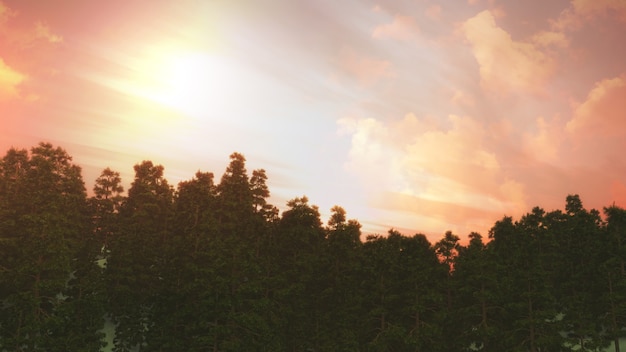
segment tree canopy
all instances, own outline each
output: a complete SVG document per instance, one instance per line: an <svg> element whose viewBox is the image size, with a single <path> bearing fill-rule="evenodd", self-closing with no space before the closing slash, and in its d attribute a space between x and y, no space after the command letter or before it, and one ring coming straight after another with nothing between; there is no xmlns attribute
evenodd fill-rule
<svg viewBox="0 0 626 352"><path fill-rule="evenodd" d="M608 346L619 352L619 340L626 332L626 210L612 204L600 211L585 208L579 195L566 195L564 211L536 207L516 220L508 215L496 221L486 237L473 231L466 240L449 231L433 244L422 234L404 235L393 229L382 235L363 236L360 223L339 205L332 207L325 225L318 209L305 195L289 200L283 212L270 203L267 171L260 169L247 173L245 156L234 152L218 184L212 172L198 171L191 179L172 186L164 177L164 167L146 160L134 165L135 176L125 194L120 173L105 167L88 196L79 168L65 150L44 142L29 150L11 149L0 159L0 351L97 351L105 346L102 329L106 322L115 326L115 339L106 349L116 351L604 351Z"/></svg>

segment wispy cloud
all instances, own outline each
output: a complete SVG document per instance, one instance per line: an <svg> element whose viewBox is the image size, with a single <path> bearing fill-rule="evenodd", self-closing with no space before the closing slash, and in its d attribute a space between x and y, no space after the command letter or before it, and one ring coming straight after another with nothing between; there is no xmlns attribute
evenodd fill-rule
<svg viewBox="0 0 626 352"><path fill-rule="evenodd" d="M370 57L371 56L356 53L353 49L348 48L344 48L339 54L337 61L338 68L344 73L353 78L354 78L363 85L371 85L376 83L381 79L394 77L395 75L391 62L386 60Z"/></svg>
<svg viewBox="0 0 626 352"><path fill-rule="evenodd" d="M401 41L409 41L414 40L420 32L419 26L413 17L400 15L396 15L390 23L382 24L375 28L372 33L372 37L378 39L389 39Z"/></svg>
<svg viewBox="0 0 626 352"><path fill-rule="evenodd" d="M36 38L39 38L47 41L51 43L60 43L64 40L63 39L60 35L54 34L51 30L49 26L44 23L38 21L35 25L35 30L34 30Z"/></svg>

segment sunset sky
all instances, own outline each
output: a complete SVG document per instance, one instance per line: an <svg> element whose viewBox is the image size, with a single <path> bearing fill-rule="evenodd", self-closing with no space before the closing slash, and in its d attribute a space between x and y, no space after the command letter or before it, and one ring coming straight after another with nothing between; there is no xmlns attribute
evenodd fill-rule
<svg viewBox="0 0 626 352"><path fill-rule="evenodd" d="M435 242L449 229L464 239L471 230L487 235L488 229L505 214L517 217L538 204L547 210L563 208L567 194L579 193L587 209L626 204L626 0L520 1L479 0L459 1L330 1L256 0L252 1L78 0L0 0L0 154L12 147L29 148L44 140L65 148L82 167L87 190L105 166L120 171L127 189L133 177L133 165L147 159L164 166L170 184L192 178L197 169L214 172L218 182L234 150L246 155L248 170L266 168L273 203L283 209L287 200L304 194L321 209L324 222L332 205L340 205L361 222L365 233L385 233L391 226L406 234L425 233Z"/></svg>

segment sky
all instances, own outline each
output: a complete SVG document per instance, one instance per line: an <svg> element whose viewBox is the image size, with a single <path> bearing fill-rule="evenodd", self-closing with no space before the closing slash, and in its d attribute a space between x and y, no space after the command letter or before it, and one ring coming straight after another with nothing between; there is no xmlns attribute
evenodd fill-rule
<svg viewBox="0 0 626 352"><path fill-rule="evenodd" d="M0 0L0 154L12 147L30 149L42 140L63 147L81 167L87 190L106 166L120 172L127 190L136 164L146 159L165 166L165 176L172 185L192 178L197 170L214 172L218 182L234 151L245 154L248 170L266 169L272 203L285 210L287 200L305 195L319 207L325 222L333 205L340 205L363 225L363 232L383 234L393 227L408 235L422 232L435 242L448 230L464 238L473 230L486 237L491 226L505 215L517 218L538 205L547 210L563 209L567 194L579 194L586 208L626 204L626 0L538 0L516 1L484 0L453 1L415 0L364 1L218 0L134 0L84 1Z"/></svg>

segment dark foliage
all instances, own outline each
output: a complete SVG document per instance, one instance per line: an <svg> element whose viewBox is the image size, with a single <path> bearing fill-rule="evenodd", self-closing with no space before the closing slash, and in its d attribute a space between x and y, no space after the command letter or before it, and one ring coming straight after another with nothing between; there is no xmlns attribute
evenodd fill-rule
<svg viewBox="0 0 626 352"><path fill-rule="evenodd" d="M404 236L392 229L386 234L361 238L361 225L355 220L348 220L344 208L333 206L328 224L323 225L318 208L304 196L290 200L281 215L268 201L270 194L264 169L247 173L244 156L235 152L218 185L212 173L202 172L172 188L163 175L164 167L148 161L135 165L135 177L125 197L119 173L106 168L96 181L92 197L87 197L80 170L64 150L43 142L29 151L10 149L0 161L0 351L95 351L102 347L102 327L106 318L116 325L114 351L597 351L624 336L626 318L626 210L615 206L604 208L604 219L598 211L585 209L578 195L567 196L565 211L546 212L538 206L518 220L506 216L493 225L487 243L479 233L471 233L466 245L450 231L432 245L424 235Z"/></svg>

